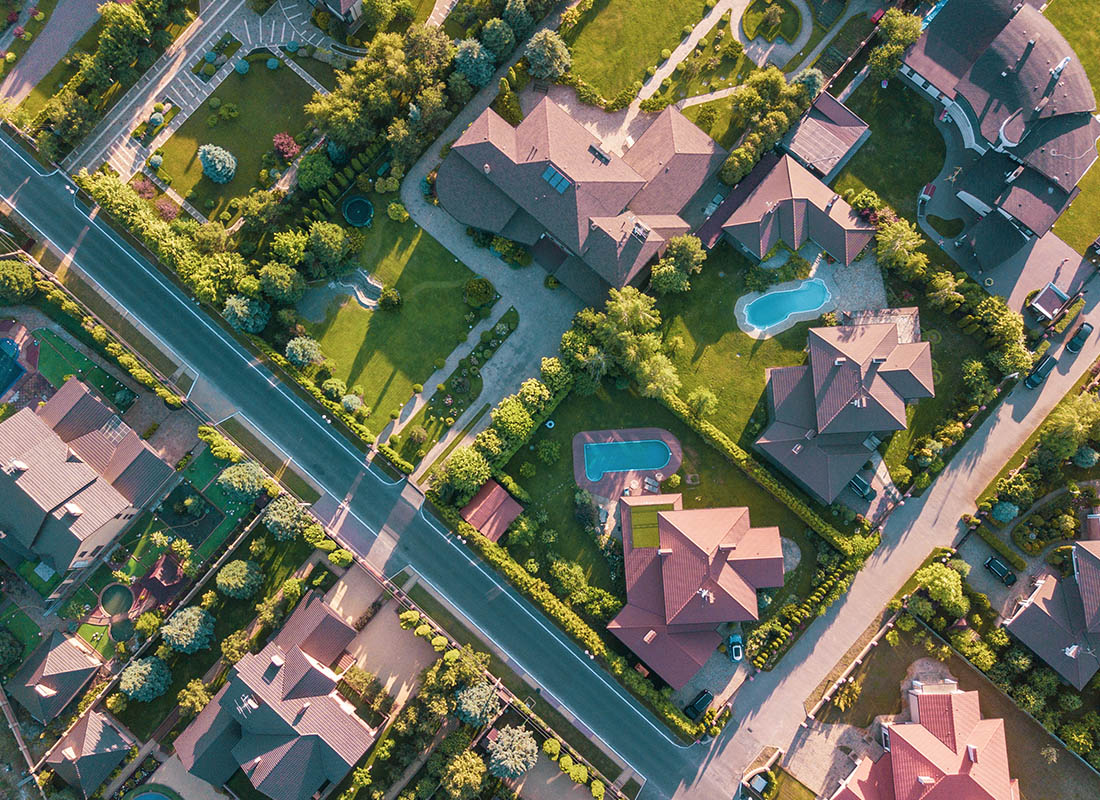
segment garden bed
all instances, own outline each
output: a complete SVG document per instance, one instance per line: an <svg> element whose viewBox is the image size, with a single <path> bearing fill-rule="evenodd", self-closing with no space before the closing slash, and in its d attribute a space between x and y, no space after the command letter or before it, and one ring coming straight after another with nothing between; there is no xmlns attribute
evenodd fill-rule
<svg viewBox="0 0 1100 800"><path fill-rule="evenodd" d="M798 9L788 0L753 0L745 10L741 18L741 26L747 38L752 39L760 36L771 43L780 37L792 44L797 38L801 27L801 16ZM780 24L770 25L765 18L771 7L779 7L781 14Z"/></svg>

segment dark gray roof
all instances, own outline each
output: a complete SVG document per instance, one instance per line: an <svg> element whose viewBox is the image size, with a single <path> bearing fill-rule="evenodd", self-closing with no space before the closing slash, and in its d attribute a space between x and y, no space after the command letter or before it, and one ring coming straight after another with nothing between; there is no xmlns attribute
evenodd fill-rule
<svg viewBox="0 0 1100 800"><path fill-rule="evenodd" d="M1027 237L1000 212L995 209L975 224L968 235L967 240L980 266L984 269L993 269L1017 252L1027 243Z"/></svg>
<svg viewBox="0 0 1100 800"><path fill-rule="evenodd" d="M60 631L56 631L35 650L6 685L7 692L37 720L44 723L51 721L76 697L95 674L101 665L100 657L89 645Z"/></svg>
<svg viewBox="0 0 1100 800"><path fill-rule="evenodd" d="M961 173L955 183L955 190L969 194L992 209L1001 208L1039 236L1046 233L1079 192L1076 186L1067 191L1035 170L1019 163L1003 153L991 149Z"/></svg>
<svg viewBox="0 0 1100 800"><path fill-rule="evenodd" d="M260 653L247 655L235 666L229 684L176 740L175 747L186 769L219 785L240 767L258 789L276 800L305 800L314 794L326 780L337 784L366 752L376 735L335 690L337 679L330 668L356 634L316 593L309 592L276 637Z"/></svg>
<svg viewBox="0 0 1100 800"><path fill-rule="evenodd" d="M66 784L80 792L83 797L90 797L121 762L134 743L114 726L106 716L94 710L86 713L50 753L45 761Z"/></svg>

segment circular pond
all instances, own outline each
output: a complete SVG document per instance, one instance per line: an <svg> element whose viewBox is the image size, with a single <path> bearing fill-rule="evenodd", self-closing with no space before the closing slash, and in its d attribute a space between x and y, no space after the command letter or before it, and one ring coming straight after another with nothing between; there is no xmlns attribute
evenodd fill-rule
<svg viewBox="0 0 1100 800"><path fill-rule="evenodd" d="M118 642L124 642L130 639L134 631L134 624L129 618L124 618L111 624L110 629L110 636L113 641Z"/></svg>
<svg viewBox="0 0 1100 800"><path fill-rule="evenodd" d="M133 594L130 588L120 583L108 585L100 594L100 605L105 612L112 616L126 612L130 609L134 601Z"/></svg>
<svg viewBox="0 0 1100 800"><path fill-rule="evenodd" d="M342 213L346 221L354 227L365 227L370 225L373 219L374 209L372 202L365 196L356 194L346 199L342 207Z"/></svg>

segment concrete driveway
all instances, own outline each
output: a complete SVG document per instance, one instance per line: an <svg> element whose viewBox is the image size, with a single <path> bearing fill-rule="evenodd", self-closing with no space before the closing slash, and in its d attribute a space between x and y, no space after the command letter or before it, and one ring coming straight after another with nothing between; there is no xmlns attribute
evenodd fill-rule
<svg viewBox="0 0 1100 800"><path fill-rule="evenodd" d="M967 581L973 588L987 595L994 609L1004 618L1011 614L1017 601L1027 596L1031 590L1031 576L1041 574L1045 571L1043 566L1035 566L1030 570L1020 571L1012 570L1017 576L1017 582L1011 586L1007 586L984 566L984 562L991 556L998 556L1002 561L1006 560L996 553L978 535L970 535L958 548L960 556L972 566Z"/></svg>
<svg viewBox="0 0 1100 800"><path fill-rule="evenodd" d="M438 655L424 639L400 628L398 614L402 607L390 600L356 637L346 650L356 658L358 666L377 675L386 691L395 698L395 708L400 707L415 690L418 684L420 673L437 660Z"/></svg>

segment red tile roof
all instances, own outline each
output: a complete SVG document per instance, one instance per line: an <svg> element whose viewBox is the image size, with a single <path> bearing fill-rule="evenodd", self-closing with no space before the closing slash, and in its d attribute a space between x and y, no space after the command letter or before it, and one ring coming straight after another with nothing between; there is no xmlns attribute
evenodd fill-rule
<svg viewBox="0 0 1100 800"><path fill-rule="evenodd" d="M874 763L863 759L834 794L830 800L1019 800L1018 782L1010 776L1003 721L999 719L981 719L978 692L961 692L953 682L924 686L916 683L909 693L911 722L887 724L889 751Z"/></svg>
<svg viewBox="0 0 1100 800"><path fill-rule="evenodd" d="M461 509L460 516L489 539L494 542L498 541L505 531L522 512L522 506L496 481L490 478L465 507Z"/></svg>
<svg viewBox="0 0 1100 800"><path fill-rule="evenodd" d="M674 688L681 688L710 657L720 640L715 628L722 622L758 619L756 589L783 585L783 561L780 535L777 527L752 528L747 507L684 510L681 494L625 496L620 501L628 604L607 627ZM657 506L658 547L635 546L633 532L634 513L647 506Z"/></svg>

